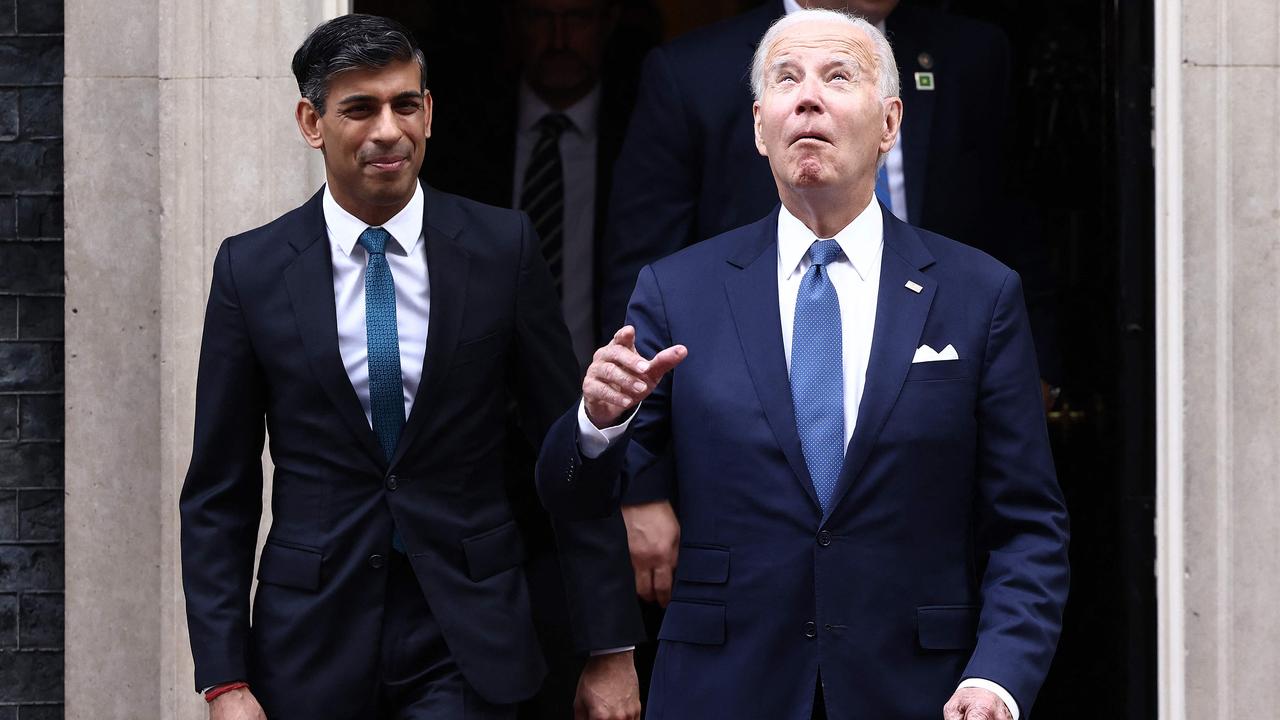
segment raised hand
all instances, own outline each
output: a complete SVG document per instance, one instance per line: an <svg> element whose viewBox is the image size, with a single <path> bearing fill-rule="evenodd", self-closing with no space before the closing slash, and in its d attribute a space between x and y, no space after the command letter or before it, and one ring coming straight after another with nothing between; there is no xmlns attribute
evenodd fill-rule
<svg viewBox="0 0 1280 720"><path fill-rule="evenodd" d="M598 429L616 425L623 416L648 397L662 377L682 361L688 354L687 347L678 344L665 349L647 361L635 350L635 329L631 326L623 326L607 345L597 350L583 382L583 393L587 417Z"/></svg>

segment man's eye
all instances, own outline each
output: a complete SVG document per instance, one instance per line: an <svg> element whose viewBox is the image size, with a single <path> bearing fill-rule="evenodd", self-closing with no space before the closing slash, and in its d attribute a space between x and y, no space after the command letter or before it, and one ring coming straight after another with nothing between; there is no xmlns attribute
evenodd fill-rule
<svg viewBox="0 0 1280 720"><path fill-rule="evenodd" d="M422 105L418 103L415 102L411 103L406 103L398 105L397 108L398 112L405 114L414 114L422 109Z"/></svg>
<svg viewBox="0 0 1280 720"><path fill-rule="evenodd" d="M838 80L845 81L849 80L848 74L843 72L832 73L831 80Z"/></svg>

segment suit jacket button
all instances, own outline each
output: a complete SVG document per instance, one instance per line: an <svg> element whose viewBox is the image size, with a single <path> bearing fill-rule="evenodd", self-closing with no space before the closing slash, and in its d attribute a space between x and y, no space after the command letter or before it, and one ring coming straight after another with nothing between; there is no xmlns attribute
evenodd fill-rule
<svg viewBox="0 0 1280 720"><path fill-rule="evenodd" d="M832 537L830 532L826 530L821 530L817 536L817 541L820 546L826 547L832 544Z"/></svg>
<svg viewBox="0 0 1280 720"><path fill-rule="evenodd" d="M387 489L391 491L395 491L398 487L398 478L394 475L390 475L386 480L385 485Z"/></svg>
<svg viewBox="0 0 1280 720"><path fill-rule="evenodd" d="M378 570L386 565L386 559L383 555L375 554L369 557L369 562L370 566Z"/></svg>
<svg viewBox="0 0 1280 720"><path fill-rule="evenodd" d="M811 639L816 637L816 624L811 621L805 624L804 629L804 636Z"/></svg>

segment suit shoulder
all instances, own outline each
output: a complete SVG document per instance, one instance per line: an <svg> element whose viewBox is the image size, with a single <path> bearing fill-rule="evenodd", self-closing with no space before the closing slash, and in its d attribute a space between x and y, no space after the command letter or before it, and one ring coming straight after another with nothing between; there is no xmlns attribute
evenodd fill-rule
<svg viewBox="0 0 1280 720"><path fill-rule="evenodd" d="M939 271L961 277L967 282L998 290L1015 272L1006 265L989 254L974 247L924 229L912 226L913 229L934 258Z"/></svg>
<svg viewBox="0 0 1280 720"><path fill-rule="evenodd" d="M469 253L482 255L520 253L527 223L523 211L483 203L463 196L423 187L426 194L426 216L427 232L435 231L458 237ZM465 227L466 233L461 232Z"/></svg>
<svg viewBox="0 0 1280 720"><path fill-rule="evenodd" d="M718 269L731 261L745 261L744 253L759 257L750 248L760 247L762 252L776 245L776 211L755 222L730 230L696 243L653 263L652 268L656 274L674 276L692 272L694 277L709 277L705 274ZM762 243L761 238L765 232L769 235Z"/></svg>
<svg viewBox="0 0 1280 720"><path fill-rule="evenodd" d="M665 54L673 65L695 69L700 73L705 72L705 64L723 65L727 58L733 62L749 60L757 43L774 20L782 14L773 7L774 3L766 3L761 7L688 32L659 47L654 51Z"/></svg>
<svg viewBox="0 0 1280 720"><path fill-rule="evenodd" d="M317 193L308 202L285 213L265 224L228 237L221 244L219 252L235 258L238 263L240 258L251 258L252 265L270 265L273 258L292 257L292 253L287 251L290 246L290 240L307 238L324 232L324 224L320 201L321 194Z"/></svg>

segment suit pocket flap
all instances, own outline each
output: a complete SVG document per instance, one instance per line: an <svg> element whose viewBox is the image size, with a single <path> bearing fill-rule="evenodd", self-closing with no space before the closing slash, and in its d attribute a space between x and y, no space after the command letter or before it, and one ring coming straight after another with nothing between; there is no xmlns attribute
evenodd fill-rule
<svg viewBox="0 0 1280 720"><path fill-rule="evenodd" d="M682 546L679 551L675 573L676 578L687 582L719 584L727 582L729 571L730 552L728 548L723 548L704 546Z"/></svg>
<svg viewBox="0 0 1280 720"><path fill-rule="evenodd" d="M264 546L261 554L257 576L260 582L312 591L318 590L321 576L322 553L318 550L300 546L288 546L269 541Z"/></svg>
<svg viewBox="0 0 1280 720"><path fill-rule="evenodd" d="M917 608L917 623L920 646L925 649L950 650L955 649L967 649L975 646L980 612L980 607L969 605L953 605L951 606L926 606Z"/></svg>
<svg viewBox="0 0 1280 720"><path fill-rule="evenodd" d="M725 606L722 604L673 601L667 607L658 638L663 640L712 645L722 645L725 639Z"/></svg>
<svg viewBox="0 0 1280 720"><path fill-rule="evenodd" d="M469 577L474 581L479 581L521 564L524 559L524 548L520 530L514 520L475 536L464 539L462 543L468 566Z"/></svg>
<svg viewBox="0 0 1280 720"><path fill-rule="evenodd" d="M905 380L906 382L917 381L932 381L967 378L971 376L970 369L971 364L968 360L963 359L912 363Z"/></svg>
<svg viewBox="0 0 1280 720"><path fill-rule="evenodd" d="M455 366L490 357L499 353L502 348L502 336L498 331L475 339L462 342L456 348L452 363Z"/></svg>

